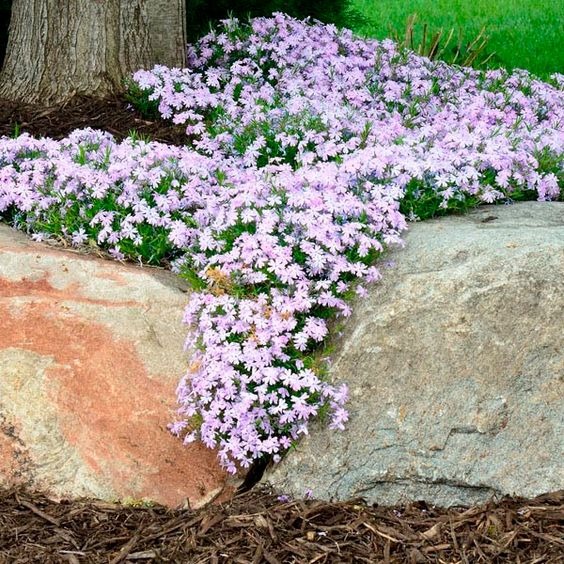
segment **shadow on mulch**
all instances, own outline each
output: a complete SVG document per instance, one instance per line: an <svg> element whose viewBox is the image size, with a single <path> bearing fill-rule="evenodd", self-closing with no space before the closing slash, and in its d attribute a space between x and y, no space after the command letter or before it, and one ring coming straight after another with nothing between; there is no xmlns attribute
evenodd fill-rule
<svg viewBox="0 0 564 564"><path fill-rule="evenodd" d="M226 504L207 507L198 511L166 509L160 506L137 508L93 501L53 502L42 496L14 490L0 492L0 562L72 562L112 562L263 563L347 563L351 562L464 563L555 563L564 561L564 490L529 500L508 498L467 509L439 509L420 502L393 508L368 506L361 500L333 503L310 500L281 502L275 493L263 487L238 496Z"/></svg>
<svg viewBox="0 0 564 564"><path fill-rule="evenodd" d="M13 136L16 128L22 133L26 132L35 137L50 137L56 139L63 138L76 129L89 127L107 131L119 139L126 138L133 129L141 136L147 136L152 140L177 145L186 144L188 139L185 126L175 125L168 121L147 119L131 107L127 101L119 97L104 99L85 97L77 97L64 106L45 107L15 103L0 98L0 135Z"/></svg>

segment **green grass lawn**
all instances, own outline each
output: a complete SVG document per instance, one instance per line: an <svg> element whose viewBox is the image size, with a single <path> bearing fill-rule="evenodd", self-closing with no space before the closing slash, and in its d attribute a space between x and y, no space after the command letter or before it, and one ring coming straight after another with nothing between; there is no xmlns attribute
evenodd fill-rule
<svg viewBox="0 0 564 564"><path fill-rule="evenodd" d="M525 68L542 77L555 72L564 73L564 0L351 0L351 6L369 20L363 24L356 25L356 31L364 35L379 38L390 36L390 28L403 33L408 15L416 13L419 33L424 22L428 24L431 31L456 29L461 30L465 39L471 41L485 24L489 38L487 52L496 52L489 65L510 68Z"/></svg>

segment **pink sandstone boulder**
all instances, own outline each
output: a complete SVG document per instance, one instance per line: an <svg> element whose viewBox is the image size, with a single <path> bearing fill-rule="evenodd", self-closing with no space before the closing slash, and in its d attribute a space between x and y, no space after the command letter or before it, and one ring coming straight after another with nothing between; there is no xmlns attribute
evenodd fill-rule
<svg viewBox="0 0 564 564"><path fill-rule="evenodd" d="M186 289L175 275L160 269L127 265L30 241L27 236L0 224L0 487L21 485L42 491L55 498L93 497L106 500L148 500L172 506L197 507L229 491L226 474L217 465L216 454L199 443L186 447L166 429L174 418L176 385L189 364L183 348L187 328L181 324L183 309L187 301Z"/></svg>

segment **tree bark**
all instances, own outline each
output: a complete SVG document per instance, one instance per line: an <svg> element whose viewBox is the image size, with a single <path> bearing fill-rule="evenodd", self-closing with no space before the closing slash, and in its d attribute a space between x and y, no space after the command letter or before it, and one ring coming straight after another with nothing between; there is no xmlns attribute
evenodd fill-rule
<svg viewBox="0 0 564 564"><path fill-rule="evenodd" d="M147 6L149 25L149 31L152 56L152 63L165 65L171 67L184 67L186 63L186 8L185 0L147 0Z"/></svg>
<svg viewBox="0 0 564 564"><path fill-rule="evenodd" d="M103 97L122 91L125 79L137 70L159 63L182 65L184 61L184 50L179 48L184 40L184 24L178 21L183 0L34 0L14 0L5 62L0 77L0 97L28 103L57 104L65 102L77 94ZM172 53L168 50L174 45L176 50ZM159 11L154 10L158 3Z"/></svg>

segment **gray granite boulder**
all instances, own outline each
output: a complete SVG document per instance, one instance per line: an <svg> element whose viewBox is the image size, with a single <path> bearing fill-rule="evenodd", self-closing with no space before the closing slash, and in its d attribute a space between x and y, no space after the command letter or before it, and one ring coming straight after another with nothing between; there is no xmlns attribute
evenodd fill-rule
<svg viewBox="0 0 564 564"><path fill-rule="evenodd" d="M369 296L355 304L354 314L347 324L333 359L332 378L350 384L350 420L344 433L315 425L306 438L264 477L279 490L300 496L309 488L317 498L342 499L359 496L381 504L420 499L443 506L468 505L506 494L532 496L564 487L564 203L528 203L505 206L486 206L467 215L411 224L404 248L389 253L383 262L383 280L371 288Z"/></svg>

